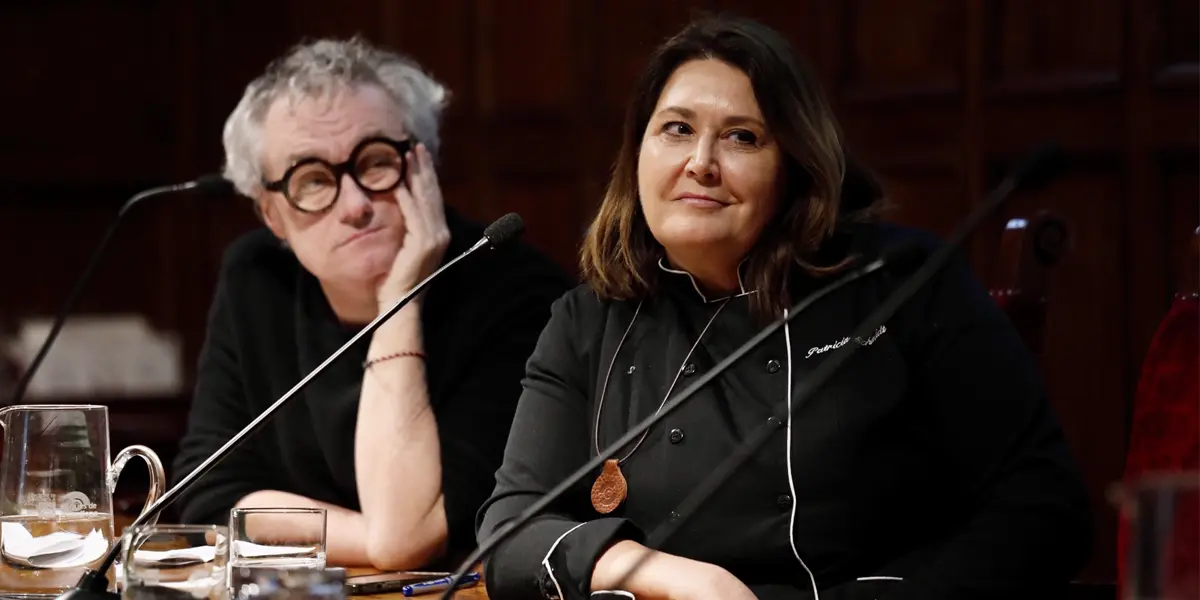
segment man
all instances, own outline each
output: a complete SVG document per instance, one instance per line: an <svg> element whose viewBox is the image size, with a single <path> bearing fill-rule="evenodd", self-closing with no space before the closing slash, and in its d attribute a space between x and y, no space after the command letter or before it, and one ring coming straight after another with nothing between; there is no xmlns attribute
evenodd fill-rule
<svg viewBox="0 0 1200 600"><path fill-rule="evenodd" d="M442 264L479 240L483 230L444 206L435 167L440 146L439 120L448 92L410 59L356 40L324 40L295 47L250 84L225 125L226 177L253 202L266 227L238 239L226 253L211 310L189 425L173 474L184 476L361 329ZM524 365L556 300L570 285L552 262L519 243L479 253L455 266L321 375L263 429L205 477L180 502L184 522L226 523L232 507L319 507L327 509L327 559L330 564L367 565L387 570L416 568L473 546L475 512L492 490L521 386Z"/></svg>

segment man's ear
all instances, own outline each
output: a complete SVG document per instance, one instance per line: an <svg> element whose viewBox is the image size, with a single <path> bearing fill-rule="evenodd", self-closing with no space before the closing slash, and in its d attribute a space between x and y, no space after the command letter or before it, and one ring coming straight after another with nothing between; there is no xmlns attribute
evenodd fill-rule
<svg viewBox="0 0 1200 600"><path fill-rule="evenodd" d="M284 228L281 217L275 204L268 198L260 196L254 200L256 209L265 224L272 232L275 236L281 240L286 240Z"/></svg>

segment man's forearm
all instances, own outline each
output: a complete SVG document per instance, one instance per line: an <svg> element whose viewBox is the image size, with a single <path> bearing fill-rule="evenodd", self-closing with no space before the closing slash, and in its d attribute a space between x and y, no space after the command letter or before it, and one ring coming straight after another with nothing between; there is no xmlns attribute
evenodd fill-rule
<svg viewBox="0 0 1200 600"><path fill-rule="evenodd" d="M251 493L244 497L235 506L239 508L324 508L327 514L326 531L326 559L328 564L338 566L370 566L366 543L366 522L361 514L347 509L286 492L265 490ZM264 541L275 537L294 536L296 527L300 524L285 520L263 521L256 520L257 529L248 533L257 540Z"/></svg>
<svg viewBox="0 0 1200 600"><path fill-rule="evenodd" d="M375 567L385 569L407 569L421 566L444 552L447 524L442 501L440 448L436 421L429 404L424 361L418 357L403 356L372 364L364 374L356 431L355 463L359 497L367 527L367 553ZM413 302L376 330L368 352L368 361L402 352L424 352L419 303Z"/></svg>

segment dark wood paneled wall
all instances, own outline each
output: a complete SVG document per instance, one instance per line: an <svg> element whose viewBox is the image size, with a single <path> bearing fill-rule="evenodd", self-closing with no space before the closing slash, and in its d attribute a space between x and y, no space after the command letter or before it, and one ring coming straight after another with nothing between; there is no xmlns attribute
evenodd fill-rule
<svg viewBox="0 0 1200 600"><path fill-rule="evenodd" d="M442 179L448 202L482 221L516 210L526 218L528 237L570 269L584 225L594 209L618 140L616 130L630 87L651 47L701 9L732 8L783 29L812 59L838 108L852 146L883 175L898 206L894 219L945 234L979 201L1009 163L1038 140L1055 139L1070 152L1069 174L1044 191L1016 197L972 239L972 257L981 276L988 277L1004 220L1049 207L1070 220L1074 247L1054 273L1045 351L1048 386L1092 489L1099 535L1087 578L1113 577L1114 515L1102 493L1122 470L1127 412L1142 357L1174 286L1187 239L1200 222L1198 190L1198 3L1184 0L810 0L806 1L478 0L400 1L235 0L103 3L60 0L0 8L0 54L8 59L1 101L9 118L0 133L0 249L8 259L0 316L52 313L116 207L128 194L145 186L188 179L220 167L220 127L246 84L269 60L302 37L359 34L412 54L452 88L455 97L447 119ZM256 223L244 200L179 196L144 205L129 219L80 308L92 312L137 311L184 336L189 371L198 350L221 251L232 238ZM164 417L188 398L139 403L141 418L121 425L170 445L180 423Z"/></svg>

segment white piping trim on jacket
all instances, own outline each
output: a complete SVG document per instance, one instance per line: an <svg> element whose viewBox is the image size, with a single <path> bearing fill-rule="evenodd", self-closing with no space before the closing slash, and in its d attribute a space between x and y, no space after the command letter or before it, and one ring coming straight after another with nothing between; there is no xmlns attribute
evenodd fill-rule
<svg viewBox="0 0 1200 600"><path fill-rule="evenodd" d="M547 553L542 560L541 564L546 569L547 573L554 585L559 598L563 598L562 589L554 574L549 562L550 557L562 540L568 535L580 527L587 523L583 522L576 525L558 537L552 545Z"/></svg>
<svg viewBox="0 0 1200 600"><path fill-rule="evenodd" d="M665 263L663 257L660 257L657 263L660 269L667 272L688 277L688 278L697 294L701 297L702 301L706 303L714 303L731 297L739 297L758 292L755 290L746 291L742 279L741 266L748 259L743 259L738 266L738 280L739 290L737 293L710 300L702 291L695 279L689 272L668 267Z"/></svg>
<svg viewBox="0 0 1200 600"><path fill-rule="evenodd" d="M815 600L820 600L817 583L812 572L800 556L795 544L794 533L796 510L798 504L791 462L792 418L791 406L793 377L793 362L790 333L790 323L786 322L788 315L788 309L784 308L784 314L785 324L784 329L787 363L787 383L785 397L788 409L786 431L786 460L789 488L793 499L789 524L789 542L794 555L809 576L813 588Z"/></svg>

